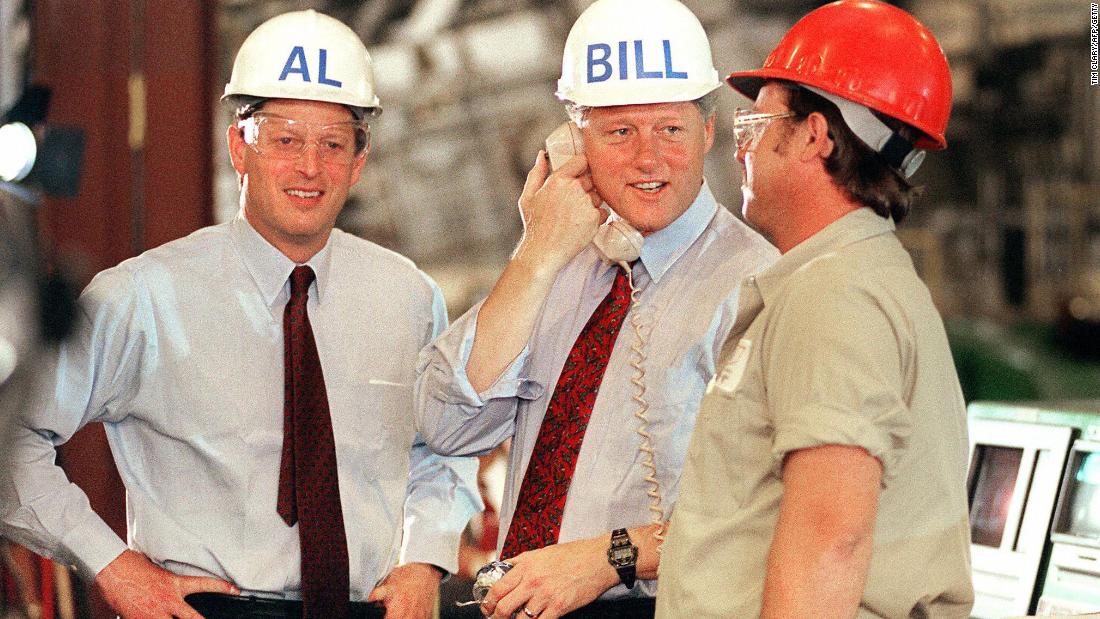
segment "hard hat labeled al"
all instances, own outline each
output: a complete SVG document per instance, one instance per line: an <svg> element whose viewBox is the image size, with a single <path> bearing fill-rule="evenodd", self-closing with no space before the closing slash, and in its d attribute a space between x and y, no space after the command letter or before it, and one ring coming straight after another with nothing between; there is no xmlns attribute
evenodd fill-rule
<svg viewBox="0 0 1100 619"><path fill-rule="evenodd" d="M582 105L595 107L695 100L722 85L714 68L709 42L701 24L689 8L675 0L597 0L578 17L566 40L557 94L560 99Z"/></svg>
<svg viewBox="0 0 1100 619"><path fill-rule="evenodd" d="M299 99L329 102L360 108L373 116L382 112L374 87L374 75L370 56L358 35L339 20L312 10L284 13L261 24L246 38L236 56L230 80L226 86L222 100L234 96Z"/></svg>
<svg viewBox="0 0 1100 619"><path fill-rule="evenodd" d="M950 115L952 91L950 71L945 55L931 32L911 15L896 7L873 0L840 0L811 11L791 28L768 57L760 70L731 73L727 80L732 87L753 100L766 79L787 80L806 85L874 110L912 126L925 134L915 141L917 147L930 150L946 148L945 131Z"/></svg>

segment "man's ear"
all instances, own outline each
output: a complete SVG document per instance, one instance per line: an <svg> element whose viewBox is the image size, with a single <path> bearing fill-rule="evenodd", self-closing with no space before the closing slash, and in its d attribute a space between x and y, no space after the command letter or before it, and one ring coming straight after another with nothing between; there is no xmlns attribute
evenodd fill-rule
<svg viewBox="0 0 1100 619"><path fill-rule="evenodd" d="M835 143L829 132L828 120L819 112L814 112L809 115L804 123L807 133L807 141L803 150L803 159L814 158L827 159L835 147Z"/></svg>
<svg viewBox="0 0 1100 619"><path fill-rule="evenodd" d="M244 174L244 150L247 146L244 141L241 128L235 123L228 127L227 132L227 142L232 164L238 175L239 180Z"/></svg>
<svg viewBox="0 0 1100 619"><path fill-rule="evenodd" d="M705 144L704 153L708 153L711 149L713 145L715 137L716 113L712 113L705 121Z"/></svg>
<svg viewBox="0 0 1100 619"><path fill-rule="evenodd" d="M351 172L350 185L355 185L360 179L363 168L370 151L370 147L368 144L366 151L354 161Z"/></svg>

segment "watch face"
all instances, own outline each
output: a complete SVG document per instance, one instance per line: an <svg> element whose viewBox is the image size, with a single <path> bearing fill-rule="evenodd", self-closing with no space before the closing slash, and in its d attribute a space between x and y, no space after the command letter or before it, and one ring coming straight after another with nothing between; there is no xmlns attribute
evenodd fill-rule
<svg viewBox="0 0 1100 619"><path fill-rule="evenodd" d="M635 563L638 553L638 548L632 545L615 547L608 550L608 554L609 562L616 566L623 565L630 565Z"/></svg>

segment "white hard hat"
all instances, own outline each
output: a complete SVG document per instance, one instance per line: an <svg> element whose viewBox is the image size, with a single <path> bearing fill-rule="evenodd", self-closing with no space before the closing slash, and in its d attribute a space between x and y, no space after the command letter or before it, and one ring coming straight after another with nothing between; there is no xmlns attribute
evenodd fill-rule
<svg viewBox="0 0 1100 619"><path fill-rule="evenodd" d="M562 100L593 107L695 100L719 87L721 83L713 63L709 41L699 21L689 9L676 0L597 0L583 12L572 27L566 41L557 95Z"/></svg>
<svg viewBox="0 0 1100 619"><path fill-rule="evenodd" d="M374 116L382 112L374 88L374 75L370 56L358 35L339 20L312 10L283 13L259 25L246 39L237 54L230 79L222 97L302 99L337 103L356 108Z"/></svg>

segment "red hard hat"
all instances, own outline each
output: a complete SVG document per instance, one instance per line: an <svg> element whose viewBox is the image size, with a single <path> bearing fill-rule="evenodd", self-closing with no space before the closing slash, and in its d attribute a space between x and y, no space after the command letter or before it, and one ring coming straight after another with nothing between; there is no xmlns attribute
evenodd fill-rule
<svg viewBox="0 0 1100 619"><path fill-rule="evenodd" d="M916 140L916 147L936 151L946 147L945 132L951 109L951 75L944 53L930 31L912 16L899 8L873 0L840 0L813 10L794 25L768 57L761 70L734 72L726 80L737 91L754 100L765 80L777 79L806 84L855 102L912 126L925 134Z"/></svg>

